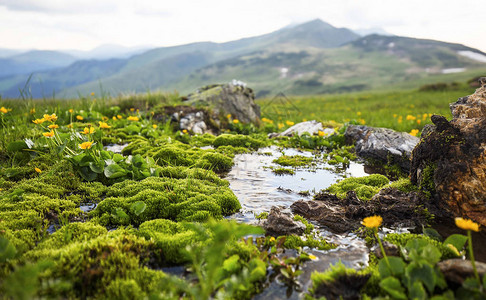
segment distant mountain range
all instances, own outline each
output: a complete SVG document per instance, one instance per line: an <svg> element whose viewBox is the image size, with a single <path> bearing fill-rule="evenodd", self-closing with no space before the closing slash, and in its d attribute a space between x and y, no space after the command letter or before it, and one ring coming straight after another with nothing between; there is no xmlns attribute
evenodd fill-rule
<svg viewBox="0 0 486 300"><path fill-rule="evenodd" d="M448 72L458 72L468 69L486 69L486 53L463 45L430 40L375 34L362 36L346 28L337 28L320 20L314 20L300 25L289 26L268 34L224 43L203 42L171 47L156 48L145 51L141 49L122 49L111 46L102 47L90 54L73 51L68 53L49 51L33 51L0 58L0 95L4 98L16 98L30 76L29 91L34 98L49 97L54 94L58 97L75 97L93 92L100 93L100 89L111 94L144 92L157 89L187 93L207 84L226 82L236 79L246 82L261 96L284 92L288 94L318 94L379 88L392 83L414 80ZM378 28L370 32L380 32ZM94 57L98 59L80 59Z"/></svg>

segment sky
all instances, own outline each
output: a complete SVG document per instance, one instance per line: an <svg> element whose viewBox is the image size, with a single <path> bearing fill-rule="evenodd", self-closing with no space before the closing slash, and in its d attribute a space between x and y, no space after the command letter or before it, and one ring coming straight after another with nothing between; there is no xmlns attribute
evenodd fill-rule
<svg viewBox="0 0 486 300"><path fill-rule="evenodd" d="M63 50L71 49L88 50L104 44L115 44L127 47L146 46L170 46L202 41L224 42L272 32L290 24L300 23L318 18L336 27L344 27L352 29L379 27L395 35L432 39L463 44L486 52L486 19L484 15L484 0L406 0L249 0L243 1L223 0L33 0L0 0L0 48L21 49Z"/></svg>

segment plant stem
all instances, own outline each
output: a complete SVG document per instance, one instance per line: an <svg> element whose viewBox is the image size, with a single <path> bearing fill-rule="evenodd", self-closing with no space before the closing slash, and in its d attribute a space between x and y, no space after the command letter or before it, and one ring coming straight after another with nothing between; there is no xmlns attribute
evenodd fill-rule
<svg viewBox="0 0 486 300"><path fill-rule="evenodd" d="M475 277L477 280L480 285L480 279L476 268L474 256L473 250L472 239L471 230L469 230L467 231L468 235L468 244L469 254L473 270Z"/></svg>
<svg viewBox="0 0 486 300"><path fill-rule="evenodd" d="M374 229L374 232L377 239L382 253L386 263L390 270L391 270L391 266L390 265L385 251L381 241L378 235L377 229Z"/></svg>

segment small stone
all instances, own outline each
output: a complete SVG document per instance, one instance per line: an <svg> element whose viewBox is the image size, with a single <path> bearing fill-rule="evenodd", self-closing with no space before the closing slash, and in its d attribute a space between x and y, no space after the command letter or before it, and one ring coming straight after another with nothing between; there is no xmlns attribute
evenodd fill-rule
<svg viewBox="0 0 486 300"><path fill-rule="evenodd" d="M302 235L306 229L306 226L301 222L293 220L290 213L286 212L277 206L273 206L271 209L266 221L263 226L267 234L274 236L287 235L295 234L296 235Z"/></svg>

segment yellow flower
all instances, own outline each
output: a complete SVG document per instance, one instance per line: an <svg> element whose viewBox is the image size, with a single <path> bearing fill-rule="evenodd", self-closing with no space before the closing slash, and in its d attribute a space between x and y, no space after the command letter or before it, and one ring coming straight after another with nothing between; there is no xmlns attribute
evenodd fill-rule
<svg viewBox="0 0 486 300"><path fill-rule="evenodd" d="M135 108L130 108L131 113L132 112L135 111Z"/></svg>
<svg viewBox="0 0 486 300"><path fill-rule="evenodd" d="M288 121L287 119L286 124L289 126L293 126L295 123L291 121Z"/></svg>
<svg viewBox="0 0 486 300"><path fill-rule="evenodd" d="M360 119L358 120L360 124L365 125L366 121L364 119Z"/></svg>
<svg viewBox="0 0 486 300"><path fill-rule="evenodd" d="M398 120L397 121L398 123L402 123L402 118L403 120L402 116L399 116Z"/></svg>
<svg viewBox="0 0 486 300"><path fill-rule="evenodd" d="M81 132L86 135L94 133L95 130L94 127L89 127L91 128L85 127L83 131Z"/></svg>
<svg viewBox="0 0 486 300"><path fill-rule="evenodd" d="M77 115L76 118L77 120L82 121L84 119L81 115Z"/></svg>
<svg viewBox="0 0 486 300"><path fill-rule="evenodd" d="M326 135L325 132L319 130L318 132L318 136L322 137Z"/></svg>
<svg viewBox="0 0 486 300"><path fill-rule="evenodd" d="M92 146L93 142L91 142L87 141L89 142L84 142L80 144L79 145L80 148L84 150L86 149L90 149Z"/></svg>
<svg viewBox="0 0 486 300"><path fill-rule="evenodd" d="M232 121L234 124L238 124L239 122L239 120L237 119L235 119Z"/></svg>
<svg viewBox="0 0 486 300"><path fill-rule="evenodd" d="M358 116L361 116L362 114L359 110L357 113Z"/></svg>
<svg viewBox="0 0 486 300"><path fill-rule="evenodd" d="M406 120L408 121L413 120L411 121L416 120L416 117L411 115L407 115Z"/></svg>
<svg viewBox="0 0 486 300"><path fill-rule="evenodd" d="M185 134L186 134L189 132L185 129L181 131Z"/></svg>
<svg viewBox="0 0 486 300"><path fill-rule="evenodd" d="M276 241L275 237L271 236L273 237L270 237L269 242L273 243L274 242Z"/></svg>
<svg viewBox="0 0 486 300"><path fill-rule="evenodd" d="M118 119L116 118L118 117L114 116L111 118L115 121Z"/></svg>
<svg viewBox="0 0 486 300"><path fill-rule="evenodd" d="M43 135L46 137L50 138L54 136L54 132L52 131L48 132L44 132Z"/></svg>
<svg viewBox="0 0 486 300"><path fill-rule="evenodd" d="M280 128L284 127L284 124L282 123L278 123L278 129L282 129Z"/></svg>
<svg viewBox="0 0 486 300"><path fill-rule="evenodd" d="M53 115L44 114L43 118L47 121L54 122L57 120L57 117L55 113L51 114Z"/></svg>
<svg viewBox="0 0 486 300"><path fill-rule="evenodd" d="M361 224L368 228L377 228L381 225L383 220L381 216L373 216L365 218L364 218Z"/></svg>
<svg viewBox="0 0 486 300"><path fill-rule="evenodd" d="M157 124L153 124L152 127L155 129L158 127Z"/></svg>
<svg viewBox="0 0 486 300"><path fill-rule="evenodd" d="M119 119L120 119L124 118L120 115L117 115L118 120Z"/></svg>
<svg viewBox="0 0 486 300"><path fill-rule="evenodd" d="M230 119L232 115L230 114L228 114L226 115L227 119Z"/></svg>
<svg viewBox="0 0 486 300"><path fill-rule="evenodd" d="M5 114L6 113L8 112L8 108L7 110L6 108L2 106L0 109L0 112Z"/></svg>
<svg viewBox="0 0 486 300"><path fill-rule="evenodd" d="M47 127L51 129L56 129L60 127L56 124L52 124Z"/></svg>
<svg viewBox="0 0 486 300"><path fill-rule="evenodd" d="M90 95L93 96L96 94L93 92L92 91Z"/></svg>
<svg viewBox="0 0 486 300"><path fill-rule="evenodd" d="M73 125L72 124L68 124L67 127L68 128L73 128Z"/></svg>
<svg viewBox="0 0 486 300"><path fill-rule="evenodd" d="M476 223L469 219L464 219L460 217L456 217L458 218L455 218L455 222L456 226L462 229L467 230L471 230L477 232L479 231L479 224Z"/></svg>
<svg viewBox="0 0 486 300"><path fill-rule="evenodd" d="M396 118L397 116L397 114L393 114L393 118Z"/></svg>
<svg viewBox="0 0 486 300"><path fill-rule="evenodd" d="M420 125L421 124L421 120L419 119L417 119L417 124Z"/></svg>
<svg viewBox="0 0 486 300"><path fill-rule="evenodd" d="M425 121L427 118L428 114L424 113L422 116L422 119Z"/></svg>
<svg viewBox="0 0 486 300"><path fill-rule="evenodd" d="M105 122L99 121L99 127L103 129L107 129L112 127L110 126ZM92 129L94 129L93 127Z"/></svg>
<svg viewBox="0 0 486 300"><path fill-rule="evenodd" d="M139 118L135 116L130 116L126 118L128 119L126 120L133 121L139 121Z"/></svg>
<svg viewBox="0 0 486 300"><path fill-rule="evenodd" d="M41 124L46 120L43 118L42 119L38 119L31 121L36 124Z"/></svg>
<svg viewBox="0 0 486 300"><path fill-rule="evenodd" d="M33 109L30 109L30 114L35 114L36 111L35 108L31 108Z"/></svg>
<svg viewBox="0 0 486 300"><path fill-rule="evenodd" d="M103 121L107 121L109 118L105 116L103 116L102 119Z"/></svg>
<svg viewBox="0 0 486 300"><path fill-rule="evenodd" d="M317 257L314 255L310 254L309 257L311 260L317 260Z"/></svg>
<svg viewBox="0 0 486 300"><path fill-rule="evenodd" d="M266 123L273 124L273 120L268 119L266 118L262 118L261 120Z"/></svg>
<svg viewBox="0 0 486 300"><path fill-rule="evenodd" d="M72 109L67 110L70 112L68 113L72 113L71 114L75 111Z"/></svg>
<svg viewBox="0 0 486 300"><path fill-rule="evenodd" d="M409 134L413 136L417 136L417 135L419 132L419 130L417 129L412 129L410 133Z"/></svg>
<svg viewBox="0 0 486 300"><path fill-rule="evenodd" d="M41 173L42 171L42 170L36 167L35 166L35 170L37 173Z"/></svg>

